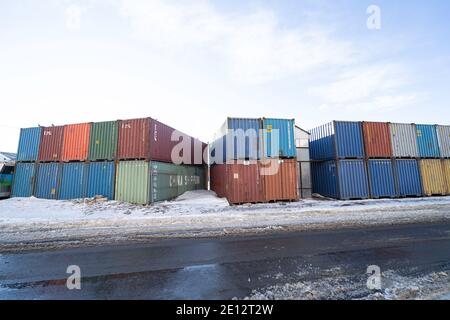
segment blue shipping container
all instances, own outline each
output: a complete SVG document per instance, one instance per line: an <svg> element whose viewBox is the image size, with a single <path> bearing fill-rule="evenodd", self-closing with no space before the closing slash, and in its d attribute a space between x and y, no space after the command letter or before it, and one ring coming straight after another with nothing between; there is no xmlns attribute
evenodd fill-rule
<svg viewBox="0 0 450 320"><path fill-rule="evenodd" d="M17 161L36 161L38 158L42 128L37 127L35 128L29 128L21 129L18 149L17 156Z"/></svg>
<svg viewBox="0 0 450 320"><path fill-rule="evenodd" d="M262 126L263 126L263 135L264 133L263 142L264 156L268 158L293 158L296 156L295 135L294 137L295 120L281 119L268 119L264 118ZM273 136L278 136L278 142L273 140ZM275 149L271 148L273 147L278 147ZM274 133L277 132L277 135Z"/></svg>
<svg viewBox="0 0 450 320"><path fill-rule="evenodd" d="M402 197L411 196L422 196L423 194L421 178L420 174L419 165L417 160L399 159L394 161L394 174L398 192L398 195Z"/></svg>
<svg viewBox="0 0 450 320"><path fill-rule="evenodd" d="M338 161L314 162L312 164L312 170L313 192L329 197L343 200L358 199L365 199L369 198L368 177L365 162L362 160L340 160Z"/></svg>
<svg viewBox="0 0 450 320"><path fill-rule="evenodd" d="M371 195L373 198L392 197L396 197L397 193L396 192L392 161L390 160L369 160L368 163L369 179Z"/></svg>
<svg viewBox="0 0 450 320"><path fill-rule="evenodd" d="M240 160L251 159L255 160L260 158L259 149L260 140L261 120L257 119L228 118L220 130L217 140L212 144L211 157L216 158L212 160L215 162L222 161L222 164L228 160ZM234 143L230 142L227 146L228 139L233 139ZM220 157L220 148L222 151L222 157Z"/></svg>
<svg viewBox="0 0 450 320"><path fill-rule="evenodd" d="M36 188L35 195L37 198L48 199L57 199L58 181L58 177L60 165L57 163L40 163L39 166L36 182Z"/></svg>
<svg viewBox="0 0 450 320"><path fill-rule="evenodd" d="M335 121L311 130L311 136L310 151L312 160L352 159L360 159L364 158L364 147L361 122Z"/></svg>
<svg viewBox="0 0 450 320"><path fill-rule="evenodd" d="M416 129L417 143L419 150L419 158L440 158L440 151L437 133L435 125L416 125Z"/></svg>
<svg viewBox="0 0 450 320"><path fill-rule="evenodd" d="M85 197L87 184L87 165L84 163L65 163L61 165L61 179L58 192L58 199L63 200L80 199Z"/></svg>
<svg viewBox="0 0 450 320"><path fill-rule="evenodd" d="M87 197L94 197L100 195L110 200L114 200L115 174L115 162L93 162L88 164L88 172Z"/></svg>
<svg viewBox="0 0 450 320"><path fill-rule="evenodd" d="M12 192L12 197L29 197L33 196L36 171L37 167L35 163L16 163L13 183Z"/></svg>

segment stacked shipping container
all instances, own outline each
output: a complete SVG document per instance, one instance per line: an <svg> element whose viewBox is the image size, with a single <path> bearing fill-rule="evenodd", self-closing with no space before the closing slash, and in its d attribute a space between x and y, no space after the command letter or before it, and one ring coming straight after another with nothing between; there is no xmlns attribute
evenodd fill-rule
<svg viewBox="0 0 450 320"><path fill-rule="evenodd" d="M207 145L154 119L140 119L78 124L55 127L22 129L19 144L19 159L12 194L16 197L26 197L34 195L39 198L64 200L98 196L125 201L144 204L171 199L186 191L206 188L206 170L202 155ZM182 148L177 146L178 140L184 143ZM139 167L148 167L147 171L139 171ZM149 183L144 185L138 184L144 180ZM138 176L133 176L134 171L138 172ZM136 184L140 189L132 189ZM175 152L172 158L172 152L176 146Z"/></svg>
<svg viewBox="0 0 450 320"><path fill-rule="evenodd" d="M450 192L445 174L445 165L444 158L446 146L450 144L450 132L449 127L425 125L367 122L353 122L350 126L349 122L335 122L312 130L311 147L311 153L313 161L313 178L314 192L340 199L363 198L367 196L372 198L443 195ZM341 162L340 158L355 159L351 161L359 161L359 166L353 165L353 170L344 171L330 167L330 163L322 162L336 156L336 163ZM356 179L361 183L365 178L362 172L363 168L367 171L368 195L364 186L350 194L341 191L342 189L353 190L342 185L346 181L353 185ZM362 154L351 150L361 150L360 135L356 128L360 123L363 140L364 157L365 161L358 160ZM325 174L326 168L333 174ZM346 148L342 143L349 144ZM328 187L332 183L333 188Z"/></svg>
<svg viewBox="0 0 450 320"><path fill-rule="evenodd" d="M257 119L228 118L217 134L217 139L211 145L210 187L221 197L226 197L230 204L254 203L276 201L294 201L298 199L297 178L297 166L294 130L295 126L294 120L284 119L271 119L267 118Z"/></svg>

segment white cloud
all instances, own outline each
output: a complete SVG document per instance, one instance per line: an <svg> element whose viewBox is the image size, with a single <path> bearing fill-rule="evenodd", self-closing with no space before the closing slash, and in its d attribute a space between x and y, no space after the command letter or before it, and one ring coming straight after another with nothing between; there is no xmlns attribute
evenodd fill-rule
<svg viewBox="0 0 450 320"><path fill-rule="evenodd" d="M316 28L312 30L287 28L282 28L274 11L261 9L251 13L220 13L208 0L189 0L181 2L154 0L150 1L136 0L121 0L120 5L120 11L123 17L129 19L134 35L166 50L188 50L192 48L200 48L207 51L224 60L234 81L245 83L257 84L333 65L347 65L352 61L353 49L349 43L332 39L330 34Z"/></svg>
<svg viewBox="0 0 450 320"><path fill-rule="evenodd" d="M355 111L388 110L401 108L416 102L419 96L415 93L408 93L403 92L404 87L409 84L408 73L402 66L393 64L378 64L360 67L356 67L340 76L338 76L336 80L321 86L311 88L309 91L314 97L322 99L323 103L320 108L321 110L340 109Z"/></svg>
<svg viewBox="0 0 450 320"><path fill-rule="evenodd" d="M65 12L66 18L66 28L70 30L76 30L80 29L81 25L81 17L83 10L80 6L73 4L72 4L67 7Z"/></svg>

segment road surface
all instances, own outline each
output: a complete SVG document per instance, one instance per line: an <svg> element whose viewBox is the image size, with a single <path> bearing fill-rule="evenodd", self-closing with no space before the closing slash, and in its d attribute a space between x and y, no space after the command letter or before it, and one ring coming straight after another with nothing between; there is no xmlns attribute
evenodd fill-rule
<svg viewBox="0 0 450 320"><path fill-rule="evenodd" d="M327 277L345 276L355 283L337 298L361 298L370 293L365 286L367 277L366 270L369 265L377 265L383 270L393 270L404 276L417 277L423 274L450 270L450 223L444 222L437 224L418 224L362 229L349 229L333 231L318 231L274 234L270 235L201 239L183 239L159 240L149 244L94 247L12 254L0 254L0 299L223 299L244 298L256 291L276 285L306 281L315 282ZM78 265L81 271L81 290L68 290L66 284L68 265Z"/></svg>

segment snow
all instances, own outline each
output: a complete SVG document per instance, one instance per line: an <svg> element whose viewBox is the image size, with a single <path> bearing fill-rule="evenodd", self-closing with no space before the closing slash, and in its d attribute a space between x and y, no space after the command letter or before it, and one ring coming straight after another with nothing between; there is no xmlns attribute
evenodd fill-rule
<svg viewBox="0 0 450 320"><path fill-rule="evenodd" d="M435 272L418 276L413 276L403 275L391 270L382 273L382 286L381 290L377 291L367 289L366 284L367 279L366 275L358 276L342 275L339 268L328 270L324 270L329 275L318 279L284 283L253 291L250 296L244 298L244 300L337 300L347 299L368 300L406 300L445 299L449 297L444 294L449 292L450 288L450 280L449 271Z"/></svg>
<svg viewBox="0 0 450 320"><path fill-rule="evenodd" d="M33 198L16 198L0 201L0 248L6 248L15 243L28 243L53 240L63 241L100 241L106 238L123 239L137 239L161 236L196 236L219 235L247 232L259 232L292 228L296 230L320 228L338 228L348 226L360 226L429 221L440 221L450 219L450 197L348 201L322 200L304 200L300 202L230 206L226 200L218 198L212 191L190 191L175 200L146 206L135 205L113 201L103 201L94 199L67 201L46 200Z"/></svg>

